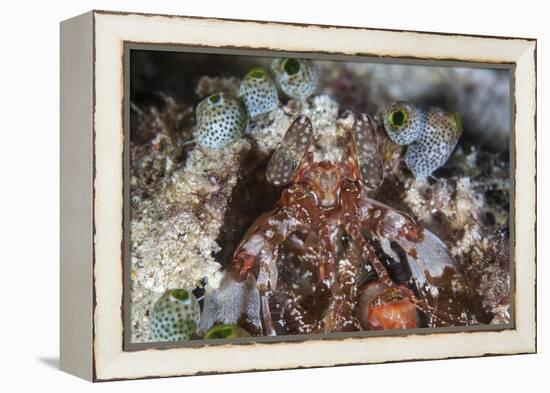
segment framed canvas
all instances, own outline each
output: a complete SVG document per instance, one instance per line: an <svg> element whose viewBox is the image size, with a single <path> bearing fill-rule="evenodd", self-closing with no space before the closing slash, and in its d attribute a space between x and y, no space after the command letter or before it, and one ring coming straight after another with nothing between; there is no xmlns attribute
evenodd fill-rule
<svg viewBox="0 0 550 393"><path fill-rule="evenodd" d="M98 381L511 354L536 353L536 40L528 39L174 16L93 11L61 23L61 369L86 379Z"/></svg>

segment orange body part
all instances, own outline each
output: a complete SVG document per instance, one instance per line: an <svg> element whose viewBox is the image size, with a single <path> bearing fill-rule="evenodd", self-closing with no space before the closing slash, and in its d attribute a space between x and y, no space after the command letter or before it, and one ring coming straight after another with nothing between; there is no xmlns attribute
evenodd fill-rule
<svg viewBox="0 0 550 393"><path fill-rule="evenodd" d="M377 281L373 281L366 285L361 292L359 300L358 314L357 317L364 330L372 330L408 329L418 327L417 313L416 308L412 301L409 299L412 294L410 290L404 286L392 287Z"/></svg>
<svg viewBox="0 0 550 393"><path fill-rule="evenodd" d="M418 327L415 315L415 306L408 300L400 300L381 305L371 308L367 318L369 331L370 330L410 329Z"/></svg>

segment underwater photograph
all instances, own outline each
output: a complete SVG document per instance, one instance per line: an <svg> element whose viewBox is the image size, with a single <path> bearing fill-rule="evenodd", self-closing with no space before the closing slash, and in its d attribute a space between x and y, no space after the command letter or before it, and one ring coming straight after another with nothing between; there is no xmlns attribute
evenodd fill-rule
<svg viewBox="0 0 550 393"><path fill-rule="evenodd" d="M475 66L464 63L383 62L370 58L316 59L308 56L221 54L145 49L129 50L126 144L129 222L124 226L128 252L125 268L125 327L131 344L182 343L190 341L310 335L363 332L415 329L491 327L496 330L510 325L513 318L513 268L510 243L512 215L511 202L512 70L497 65Z"/></svg>

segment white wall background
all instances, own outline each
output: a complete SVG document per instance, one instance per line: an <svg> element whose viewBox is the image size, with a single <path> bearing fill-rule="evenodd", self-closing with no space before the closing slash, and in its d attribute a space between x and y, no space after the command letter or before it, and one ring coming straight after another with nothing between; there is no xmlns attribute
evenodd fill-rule
<svg viewBox="0 0 550 393"><path fill-rule="evenodd" d="M0 213L0 390L4 392L34 390L83 392L92 390L105 392L166 390L183 392L220 390L227 391L287 392L428 391L463 392L470 390L485 392L522 391L548 391L549 350L548 325L549 290L542 286L549 284L547 262L550 254L547 249L549 208L544 198L550 191L548 172L550 150L547 115L550 103L547 71L550 66L550 23L544 1L487 2L464 0L450 2L434 1L361 1L311 2L287 0L245 2L240 0L176 1L158 0L42 1L12 0L3 2L0 14ZM539 355L532 355L348 367L110 383L93 386L57 370L58 358L58 154L59 101L58 96L59 21L92 9L102 9L295 22L494 35L538 37L538 125L539 211L538 261L539 293L538 309Z"/></svg>

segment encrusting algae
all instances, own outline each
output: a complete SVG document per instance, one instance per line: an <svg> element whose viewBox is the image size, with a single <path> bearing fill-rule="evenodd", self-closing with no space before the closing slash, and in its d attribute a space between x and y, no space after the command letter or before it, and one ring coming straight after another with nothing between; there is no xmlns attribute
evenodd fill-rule
<svg viewBox="0 0 550 393"><path fill-rule="evenodd" d="M191 151L184 166L174 171L170 177L164 179L162 186L151 199L144 200L132 213L131 233L132 243L132 303L133 337L136 342L149 341L148 310L158 296L168 289L184 287L196 287L207 277L209 285L215 286L220 279L219 264L212 254L222 249L217 240L223 225L228 204L238 179L241 163L251 147L249 142L241 139L221 150L211 150L195 149Z"/></svg>

